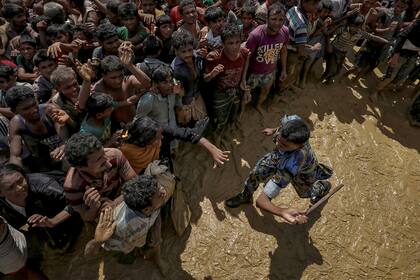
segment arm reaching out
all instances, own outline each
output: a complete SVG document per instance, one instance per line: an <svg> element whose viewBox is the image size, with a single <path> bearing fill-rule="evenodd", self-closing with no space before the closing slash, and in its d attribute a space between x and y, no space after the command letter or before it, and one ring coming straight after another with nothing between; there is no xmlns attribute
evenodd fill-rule
<svg viewBox="0 0 420 280"><path fill-rule="evenodd" d="M222 165L227 161L229 161L229 156L230 151L223 151L221 150L213 144L207 139L203 137L197 142L206 149L208 150L208 151L211 155L214 161L214 165L213 168L215 168L220 165Z"/></svg>

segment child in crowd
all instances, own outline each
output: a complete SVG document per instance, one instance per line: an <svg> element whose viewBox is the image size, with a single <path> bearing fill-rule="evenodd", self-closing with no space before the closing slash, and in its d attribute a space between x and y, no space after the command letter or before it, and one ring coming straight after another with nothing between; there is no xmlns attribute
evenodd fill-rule
<svg viewBox="0 0 420 280"><path fill-rule="evenodd" d="M222 137L224 128L229 124L235 121L238 115L242 98L249 102L251 98L250 94L250 90L246 83L246 75L249 62L249 51L241 46L241 32L238 25L229 24L225 26L221 33L221 37L223 45L223 49L219 52L215 51L207 56L206 67L206 74L203 76L205 81L213 80L216 87L212 97L213 105L212 107L216 125L216 133L218 137Z"/></svg>
<svg viewBox="0 0 420 280"><path fill-rule="evenodd" d="M174 77L180 81L184 91L182 99L182 108L179 109L177 113L177 120L180 125L187 126L207 116L207 111L202 97L200 91L200 87L204 71L203 59L194 52L194 39L190 33L182 30L179 30L173 34L173 46L176 56L171 65L174 72Z"/></svg>
<svg viewBox="0 0 420 280"><path fill-rule="evenodd" d="M106 56L111 55L118 55L118 49L121 44L121 40L118 36L117 29L113 24L103 23L98 26L95 33L97 39L99 40L100 46L94 49L92 56L93 59L99 62Z"/></svg>
<svg viewBox="0 0 420 280"><path fill-rule="evenodd" d="M149 77L152 77L153 73L156 69L162 65L168 65L160 60L161 54L163 50L163 44L161 40L155 35L151 34L144 40L143 47L143 51L146 57L145 57L144 61L136 65Z"/></svg>
<svg viewBox="0 0 420 280"><path fill-rule="evenodd" d="M74 210L79 213L82 219L86 221L92 221L99 215L99 210L103 207L117 205L122 201L122 197L120 197L121 187L123 183L135 177L136 174L120 151L113 148L104 148L99 140L92 134L79 132L73 135L66 143L65 152L66 158L70 165L72 166L67 173L64 184L64 191L66 199Z"/></svg>
<svg viewBox="0 0 420 280"><path fill-rule="evenodd" d="M172 34L174 30L174 26L171 21L170 17L166 15L165 15L158 17L156 20L156 30L155 35L161 40L163 44L163 48L160 54L159 59L164 62L169 64L174 60L175 56L172 46Z"/></svg>
<svg viewBox="0 0 420 280"><path fill-rule="evenodd" d="M38 76L38 72L34 71L34 67L33 58L36 52L37 47L36 40L28 35L21 35L20 38L19 50L20 54L16 58L18 68L17 72L19 81L29 82L33 82Z"/></svg>
<svg viewBox="0 0 420 280"><path fill-rule="evenodd" d="M221 32L225 23L224 14L223 10L218 7L209 7L206 11L204 15L204 20L208 23L208 27L204 27L201 31L201 37L206 39L207 47L211 50L221 48L222 45Z"/></svg>
<svg viewBox="0 0 420 280"><path fill-rule="evenodd" d="M38 102L41 104L47 102L50 98L52 94L53 88L54 88L50 80L50 77L53 71L56 69L57 65L56 61L51 56L47 54L47 50L44 49L37 51L33 59L34 64L38 71L39 75L34 82L34 92Z"/></svg>
<svg viewBox="0 0 420 280"><path fill-rule="evenodd" d="M140 2L140 8L141 8L138 12L140 18L147 27L147 28L153 32L153 26L156 21L157 18L166 14L160 9L158 9L158 1L156 0L144 0Z"/></svg>
<svg viewBox="0 0 420 280"><path fill-rule="evenodd" d="M268 95L275 81L277 60L281 61L281 72L279 77L280 81L284 81L286 77L287 45L289 37L288 29L283 24L285 17L285 10L280 4L273 4L268 8L267 19L267 24L258 26L250 34L246 43L246 47L250 50L251 55L250 59L248 77L248 84L252 90L261 89L258 98L256 108L259 112L262 112L262 106Z"/></svg>
<svg viewBox="0 0 420 280"><path fill-rule="evenodd" d="M240 13L239 17L242 24L242 41L246 41L247 40L249 35L258 25L255 20L256 12L256 8L254 5L248 4L246 5L245 5L240 9Z"/></svg>

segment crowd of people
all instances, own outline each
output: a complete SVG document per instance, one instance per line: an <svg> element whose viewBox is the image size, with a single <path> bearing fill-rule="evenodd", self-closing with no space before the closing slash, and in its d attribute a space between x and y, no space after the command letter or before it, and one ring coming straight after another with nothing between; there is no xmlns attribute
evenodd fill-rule
<svg viewBox="0 0 420 280"><path fill-rule="evenodd" d="M85 248L85 256L95 255L101 248L110 252L122 263L131 263L140 255L150 256L164 276L170 270L160 256L161 224L172 222L162 218L160 209L174 203L177 187L172 158L182 149L188 149L189 145L179 145L179 140L198 144L208 151L217 167L228 161L229 152L220 149L228 129L236 127L246 106L256 108L251 113L263 112L265 104L273 102L271 96L305 88L312 79L315 65L325 62L325 69L318 83L329 84L350 78L356 81L380 66L385 70L375 89L370 89L372 103L391 90L412 87L416 93L408 111L412 125L420 125L420 94L418 82L420 71L420 0L360 0L267 0L263 2L252 0L167 0L2 0L0 13L0 273L22 279L47 279L40 268L45 245L64 254L74 243L84 226L94 226L96 232ZM261 182L270 179L257 200L257 206L276 215L293 224L307 222L305 214L294 209L277 207L270 201L291 182L301 198L309 198L314 204L327 193L331 186L327 181L333 170L319 163L308 142L310 135L308 125L298 116L285 116L280 119L279 128L266 128L263 133L274 136L275 150L262 158L245 181L243 192L225 202L227 207L235 207L252 201L252 194ZM347 67L344 60L354 53L353 66ZM186 226L173 219L181 235Z"/></svg>

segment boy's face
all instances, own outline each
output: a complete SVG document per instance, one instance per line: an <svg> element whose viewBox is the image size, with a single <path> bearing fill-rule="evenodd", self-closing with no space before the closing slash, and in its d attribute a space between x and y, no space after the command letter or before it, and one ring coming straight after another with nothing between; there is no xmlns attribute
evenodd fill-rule
<svg viewBox="0 0 420 280"><path fill-rule="evenodd" d="M267 21L267 26L271 34L272 33L278 33L282 27L285 19L285 15L282 13L276 13L274 14L270 14Z"/></svg>
<svg viewBox="0 0 420 280"><path fill-rule="evenodd" d="M116 35L112 37L103 41L102 45L104 50L107 54L107 55L112 54L118 55L118 49L121 44L121 42L117 35Z"/></svg>
<svg viewBox="0 0 420 280"><path fill-rule="evenodd" d="M167 195L166 190L162 187L158 187L158 191L154 194L151 200L151 206L149 206L143 209L142 211L146 216L150 216L153 212L161 207L164 203Z"/></svg>
<svg viewBox="0 0 420 280"><path fill-rule="evenodd" d="M25 178L20 172L15 172L10 174L4 175L0 180L0 196L5 198L13 202L18 203L24 203L28 194L28 184Z"/></svg>
<svg viewBox="0 0 420 280"><path fill-rule="evenodd" d="M193 45L188 45L181 47L177 50L175 50L175 55L177 56L186 63L192 63L193 59Z"/></svg>
<svg viewBox="0 0 420 280"><path fill-rule="evenodd" d="M15 85L16 85L17 75L15 74L10 77L10 80L5 79L7 78L1 77L0 78L0 90L1 90L5 91L9 89Z"/></svg>
<svg viewBox="0 0 420 280"><path fill-rule="evenodd" d="M181 16L182 16L183 20L186 24L193 24L196 22L198 15L198 13L195 5L188 5L183 8L183 12Z"/></svg>
<svg viewBox="0 0 420 280"><path fill-rule="evenodd" d="M173 28L172 24L168 23L166 24L164 24L159 27L160 34L166 39L171 37L171 36L173 32Z"/></svg>
<svg viewBox="0 0 420 280"><path fill-rule="evenodd" d="M236 56L239 53L241 45L241 40L240 36L236 36L232 37L226 38L223 44L224 48L224 51L228 54L232 56Z"/></svg>
<svg viewBox="0 0 420 280"><path fill-rule="evenodd" d="M397 15L397 16L402 14L408 7L408 5L400 1L399 1L395 3L394 8L394 14Z"/></svg>
<svg viewBox="0 0 420 280"><path fill-rule="evenodd" d="M208 23L208 25L210 29L213 33L214 36L216 36L220 35L223 28L225 24L224 18L222 17L220 18L213 22L213 21Z"/></svg>
<svg viewBox="0 0 420 280"><path fill-rule="evenodd" d="M39 107L37 101L33 98L28 98L20 102L16 107L16 114L18 114L22 116L25 120L31 122L38 121L40 118L39 111Z"/></svg>
<svg viewBox="0 0 420 280"><path fill-rule="evenodd" d="M364 2L363 3L366 9L374 8L376 4L376 0L364 0Z"/></svg>
<svg viewBox="0 0 420 280"><path fill-rule="evenodd" d="M43 61L39 63L38 68L39 73L43 76L48 80L49 80L52 73L56 68L57 67L56 62L51 60L46 60L48 61Z"/></svg>
<svg viewBox="0 0 420 280"><path fill-rule="evenodd" d="M70 43L70 36L67 34L60 32L53 38L54 43L55 42L59 42L65 44Z"/></svg>
<svg viewBox="0 0 420 280"><path fill-rule="evenodd" d="M87 166L81 167L77 167L81 170L87 173L92 174L100 174L104 172L109 169L111 165L108 161L105 156L105 153L103 148L100 149L87 156L86 165Z"/></svg>
<svg viewBox="0 0 420 280"><path fill-rule="evenodd" d="M242 13L240 19L242 23L245 27L250 27L252 25L253 19L252 15L247 13Z"/></svg>
<svg viewBox="0 0 420 280"><path fill-rule="evenodd" d="M277 141L276 142L276 147L279 151L284 152L288 152L296 150L302 148L302 144L297 144L290 141L282 137L278 137Z"/></svg>
<svg viewBox="0 0 420 280"><path fill-rule="evenodd" d="M150 14L155 14L156 4L154 0L143 0L141 3L141 7L143 11L143 13Z"/></svg>
<svg viewBox="0 0 420 280"><path fill-rule="evenodd" d="M122 86L124 75L122 70L115 70L117 71L112 71L105 74L104 73L103 79L106 86L112 89L120 89Z"/></svg>
<svg viewBox="0 0 420 280"><path fill-rule="evenodd" d="M161 81L156 83L156 86L160 93L165 96L171 95L173 92L173 86L172 77L170 76L168 76L165 81Z"/></svg>
<svg viewBox="0 0 420 280"><path fill-rule="evenodd" d="M76 78L72 78L64 81L59 85L58 84L57 90L63 94L66 98L71 99L77 98L80 88Z"/></svg>
<svg viewBox="0 0 420 280"><path fill-rule="evenodd" d="M19 50L23 57L27 60L32 60L33 57L36 51L36 50L31 44L27 44L23 43L25 44L21 44Z"/></svg>
<svg viewBox="0 0 420 280"><path fill-rule="evenodd" d="M23 13L18 15L17 15L12 18L11 23L14 26L20 28L24 27L26 24L26 18L24 14Z"/></svg>
<svg viewBox="0 0 420 280"><path fill-rule="evenodd" d="M121 24L125 26L130 31L135 31L137 29L138 25L139 22L137 17L135 16L131 16L127 17L121 18L120 19Z"/></svg>

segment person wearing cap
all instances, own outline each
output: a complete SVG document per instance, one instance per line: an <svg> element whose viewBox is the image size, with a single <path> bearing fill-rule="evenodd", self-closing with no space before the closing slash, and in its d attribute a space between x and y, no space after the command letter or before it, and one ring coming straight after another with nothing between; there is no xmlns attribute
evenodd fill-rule
<svg viewBox="0 0 420 280"><path fill-rule="evenodd" d="M267 154L259 160L254 168L250 173L245 182L244 190L239 194L229 199L225 202L227 207L235 208L243 204L252 202L252 197L260 182L263 182L269 179L260 195L258 197L256 203L257 207L273 214L281 217L288 223L293 224L306 222L307 218L303 212L292 208L281 208L273 204L271 200L278 196L281 190L291 182L300 198L310 198L311 203L315 203L329 192L331 185L327 180L332 174L331 168L319 163L308 141L310 136L310 131L308 126L301 117L294 115L289 116L285 115L281 120L279 128L267 128L262 131L267 136L274 135L273 139L276 145L273 151Z"/></svg>

